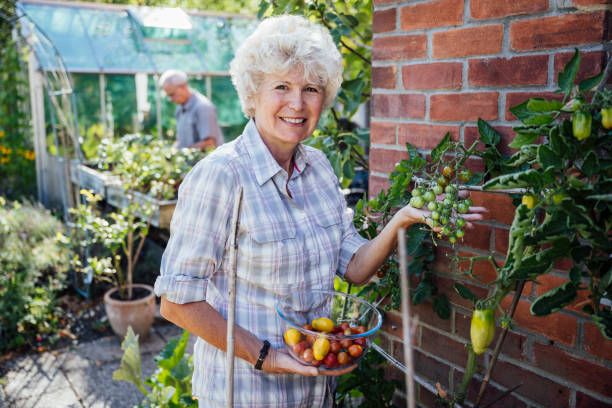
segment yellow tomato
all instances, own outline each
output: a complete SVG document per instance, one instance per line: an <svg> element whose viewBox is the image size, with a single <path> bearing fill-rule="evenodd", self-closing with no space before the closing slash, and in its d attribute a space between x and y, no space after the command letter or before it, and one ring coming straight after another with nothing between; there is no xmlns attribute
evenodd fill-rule
<svg viewBox="0 0 612 408"><path fill-rule="evenodd" d="M318 331L327 333L332 331L334 327L334 325L332 321L328 318L323 317L323 318L314 319L311 324L314 329Z"/></svg>
<svg viewBox="0 0 612 408"><path fill-rule="evenodd" d="M535 206L537 202L537 197L536 197L533 195L523 195L522 200L522 204L524 204L526 205L528 209L533 209Z"/></svg>
<svg viewBox="0 0 612 408"><path fill-rule="evenodd" d="M330 348L330 343L328 339L324 338L318 338L314 343L312 348L314 357L317 360L323 360L329 352Z"/></svg>
<svg viewBox="0 0 612 408"><path fill-rule="evenodd" d="M300 332L297 330L292 328L287 330L284 334L284 339L286 343L290 346L293 346L299 343L301 336Z"/></svg>

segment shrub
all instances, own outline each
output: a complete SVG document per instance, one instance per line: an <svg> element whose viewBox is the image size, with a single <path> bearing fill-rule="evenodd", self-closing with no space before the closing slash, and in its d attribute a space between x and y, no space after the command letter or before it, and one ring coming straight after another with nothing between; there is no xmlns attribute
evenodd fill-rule
<svg viewBox="0 0 612 408"><path fill-rule="evenodd" d="M56 240L56 235L63 230L63 224L40 205L16 202L8 203L0 195L0 351L6 351L17 348L57 333L60 310L55 301L58 294L66 285L68 268L70 263L70 252Z"/></svg>

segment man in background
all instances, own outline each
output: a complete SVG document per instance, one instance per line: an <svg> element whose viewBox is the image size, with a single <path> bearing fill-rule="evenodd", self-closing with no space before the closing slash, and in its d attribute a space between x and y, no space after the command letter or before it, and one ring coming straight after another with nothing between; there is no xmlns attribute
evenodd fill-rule
<svg viewBox="0 0 612 408"><path fill-rule="evenodd" d="M196 148L202 150L219 146L224 142L217 118L216 109L210 100L196 90L189 87L187 83L187 76L184 72L177 70L168 70L162 74L159 83L170 100L178 106L175 112L176 124L176 139L175 147L180 148Z"/></svg>

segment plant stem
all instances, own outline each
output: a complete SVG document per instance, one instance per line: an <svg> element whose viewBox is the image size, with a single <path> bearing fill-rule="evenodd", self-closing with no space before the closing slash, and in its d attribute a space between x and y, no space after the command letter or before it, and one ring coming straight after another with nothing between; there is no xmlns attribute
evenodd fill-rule
<svg viewBox="0 0 612 408"><path fill-rule="evenodd" d="M503 329L502 333L498 339L492 358L487 369L487 371L483 380L475 403L475 407L479 407L478 406L484 394L484 392L489 381L493 370L499 356L501 349L509 328L509 325ZM512 317L515 312L517 306L523 290L525 282L525 280L520 280L522 281L517 282L516 289L512 304L510 310L509 317Z"/></svg>
<svg viewBox="0 0 612 408"><path fill-rule="evenodd" d="M473 349L471 345L468 345L468 359L466 365L465 372L461 383L459 386L458 392L456 398L456 403L462 404L467 394L467 389L470 382L476 372L477 367L476 360L476 354Z"/></svg>

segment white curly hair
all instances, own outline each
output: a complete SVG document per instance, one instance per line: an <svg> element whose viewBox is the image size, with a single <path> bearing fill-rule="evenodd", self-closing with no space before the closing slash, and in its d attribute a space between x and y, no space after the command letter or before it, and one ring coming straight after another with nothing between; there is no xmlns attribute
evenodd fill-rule
<svg viewBox="0 0 612 408"><path fill-rule="evenodd" d="M294 15L283 15L265 19L237 50L235 56L230 65L231 78L240 99L243 113L248 118L254 117L256 96L266 75L283 75L296 68L302 69L306 80L323 87L325 97L323 108L329 107L335 98L342 81L342 58L327 29L300 16Z"/></svg>

